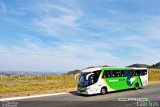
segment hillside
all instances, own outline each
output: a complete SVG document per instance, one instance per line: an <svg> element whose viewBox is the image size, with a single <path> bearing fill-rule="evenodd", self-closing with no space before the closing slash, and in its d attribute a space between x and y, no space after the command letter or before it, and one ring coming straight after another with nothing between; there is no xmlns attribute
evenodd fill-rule
<svg viewBox="0 0 160 107"><path fill-rule="evenodd" d="M138 64L133 64L126 67L142 67L151 68L155 68L160 69L160 62L157 63L152 65L151 66L146 64L140 64L136 63Z"/></svg>
<svg viewBox="0 0 160 107"><path fill-rule="evenodd" d="M140 64L136 63L138 64L133 64L126 67L132 67L143 68L143 67L146 68L150 67L150 65L144 64Z"/></svg>
<svg viewBox="0 0 160 107"><path fill-rule="evenodd" d="M159 68L160 70L160 62L157 63L152 65L151 68Z"/></svg>
<svg viewBox="0 0 160 107"><path fill-rule="evenodd" d="M70 71L66 74L75 74L80 73L80 70L72 70L74 71Z"/></svg>

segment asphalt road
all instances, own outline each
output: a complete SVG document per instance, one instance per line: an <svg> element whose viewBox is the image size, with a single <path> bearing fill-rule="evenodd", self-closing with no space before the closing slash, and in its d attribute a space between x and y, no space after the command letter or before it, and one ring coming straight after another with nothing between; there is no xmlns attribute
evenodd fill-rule
<svg viewBox="0 0 160 107"><path fill-rule="evenodd" d="M14 102L18 102L18 103L17 107L134 107L139 106L160 107L160 82L159 84L155 84L149 85L143 88L144 89L134 90L127 90L115 92L112 92L105 95L100 95L84 96L80 96L75 92L71 92L67 94L61 95L51 96L47 97L33 98L16 101ZM123 98L129 100L131 100L131 98L138 98L135 100L140 100L140 98L146 98L151 102L144 102L140 103L136 101L118 101L118 98Z"/></svg>

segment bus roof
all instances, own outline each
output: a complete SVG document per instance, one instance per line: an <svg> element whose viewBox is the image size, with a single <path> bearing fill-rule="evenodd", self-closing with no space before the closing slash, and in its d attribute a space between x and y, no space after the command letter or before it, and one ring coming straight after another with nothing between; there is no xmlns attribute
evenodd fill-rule
<svg viewBox="0 0 160 107"><path fill-rule="evenodd" d="M148 68L137 68L133 67L131 68L136 70L141 69L145 69L146 70Z"/></svg>
<svg viewBox="0 0 160 107"><path fill-rule="evenodd" d="M142 68L128 67L92 67L94 68L89 68L81 70L81 72L91 72L101 70L132 70L130 69L136 70L145 69L146 70L148 68Z"/></svg>
<svg viewBox="0 0 160 107"><path fill-rule="evenodd" d="M90 72L99 70L103 70L101 69L105 67L95 67L93 68L88 68L81 71L82 72Z"/></svg>

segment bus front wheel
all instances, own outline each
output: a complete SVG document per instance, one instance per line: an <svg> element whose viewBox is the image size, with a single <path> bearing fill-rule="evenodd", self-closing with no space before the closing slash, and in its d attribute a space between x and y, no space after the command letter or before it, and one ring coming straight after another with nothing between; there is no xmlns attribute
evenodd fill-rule
<svg viewBox="0 0 160 107"><path fill-rule="evenodd" d="M139 89L139 85L140 84L136 83L134 89L137 90Z"/></svg>
<svg viewBox="0 0 160 107"><path fill-rule="evenodd" d="M103 95L107 93L107 88L106 87L102 87L101 89L101 93L100 91L101 95Z"/></svg>

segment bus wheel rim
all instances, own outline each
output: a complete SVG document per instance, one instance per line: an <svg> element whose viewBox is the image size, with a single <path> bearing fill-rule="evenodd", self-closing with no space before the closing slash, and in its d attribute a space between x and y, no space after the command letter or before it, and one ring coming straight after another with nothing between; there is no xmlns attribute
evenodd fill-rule
<svg viewBox="0 0 160 107"><path fill-rule="evenodd" d="M136 84L135 87L135 89L138 89L138 84Z"/></svg>
<svg viewBox="0 0 160 107"><path fill-rule="evenodd" d="M106 93L105 89L102 89L102 93L105 94Z"/></svg>

